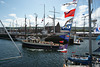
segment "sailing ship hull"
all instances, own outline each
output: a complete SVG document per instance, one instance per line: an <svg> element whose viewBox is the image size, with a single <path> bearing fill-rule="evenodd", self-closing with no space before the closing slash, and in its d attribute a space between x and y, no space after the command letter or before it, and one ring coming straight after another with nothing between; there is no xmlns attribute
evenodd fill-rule
<svg viewBox="0 0 100 67"><path fill-rule="evenodd" d="M2 39L11 40L8 35L9 34L0 34L0 39ZM14 34L11 34L11 36L15 42L16 41L18 40L16 39Z"/></svg>
<svg viewBox="0 0 100 67"><path fill-rule="evenodd" d="M38 49L51 50L58 50L60 46L53 45L47 44L38 43L34 43L22 42L22 46L25 47L29 48Z"/></svg>

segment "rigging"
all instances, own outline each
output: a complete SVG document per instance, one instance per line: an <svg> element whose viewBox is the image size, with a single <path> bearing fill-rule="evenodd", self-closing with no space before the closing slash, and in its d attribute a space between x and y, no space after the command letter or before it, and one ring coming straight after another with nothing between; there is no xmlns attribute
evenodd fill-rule
<svg viewBox="0 0 100 67"><path fill-rule="evenodd" d="M3 24L1 20L0 21L0 22L2 25L4 29L7 33L13 43L17 49L20 55L20 56L11 57L7 58L1 59L0 60L7 60L11 59L18 58L22 57L22 53L21 52L16 44L7 30Z"/></svg>

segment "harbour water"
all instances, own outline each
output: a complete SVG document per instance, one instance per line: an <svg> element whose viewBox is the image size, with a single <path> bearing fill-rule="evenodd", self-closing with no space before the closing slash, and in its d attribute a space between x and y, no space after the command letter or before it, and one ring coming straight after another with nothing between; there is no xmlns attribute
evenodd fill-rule
<svg viewBox="0 0 100 67"><path fill-rule="evenodd" d="M23 57L14 59L0 61L0 67L63 67L63 65L65 62L64 63L64 58L68 57L72 55L72 52L75 52L75 54L82 55L87 52L89 51L89 46L88 39L84 39L84 42L81 42L81 45L76 45L68 46L68 53L66 54L55 51L50 51L38 50L27 48L23 48L21 42L15 41L17 42L15 42L21 51L23 55ZM6 40L0 39L0 59L12 57L17 56L19 56L19 54L16 48L13 43L9 40ZM92 44L93 48L92 49L94 50L99 47L98 42L99 41L93 40L92 39Z"/></svg>

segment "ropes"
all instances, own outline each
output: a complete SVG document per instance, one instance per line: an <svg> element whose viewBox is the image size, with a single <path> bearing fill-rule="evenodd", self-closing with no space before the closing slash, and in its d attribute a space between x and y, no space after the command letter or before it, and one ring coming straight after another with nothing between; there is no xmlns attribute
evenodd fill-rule
<svg viewBox="0 0 100 67"><path fill-rule="evenodd" d="M7 33L13 43L17 49L20 55L20 56L13 57L2 59L0 59L0 60L4 60L16 58L22 57L22 54L18 47L12 38L7 30L4 26L1 20L0 21L3 27Z"/></svg>
<svg viewBox="0 0 100 67"><path fill-rule="evenodd" d="M14 59L22 57L23 56L16 56L14 57L7 58L1 59L0 60L0 61L12 59Z"/></svg>

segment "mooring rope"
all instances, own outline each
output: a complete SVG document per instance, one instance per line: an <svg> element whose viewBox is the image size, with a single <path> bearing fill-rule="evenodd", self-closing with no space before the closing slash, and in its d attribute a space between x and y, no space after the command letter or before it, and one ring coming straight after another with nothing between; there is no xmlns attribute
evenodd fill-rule
<svg viewBox="0 0 100 67"><path fill-rule="evenodd" d="M7 33L13 43L17 49L20 55L20 56L13 57L1 59L0 60L4 60L16 58L22 57L22 54L18 47L9 33L3 24L1 20L0 21L3 27Z"/></svg>

